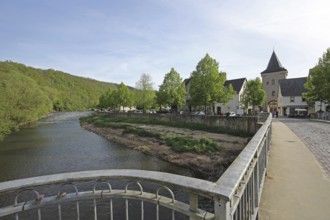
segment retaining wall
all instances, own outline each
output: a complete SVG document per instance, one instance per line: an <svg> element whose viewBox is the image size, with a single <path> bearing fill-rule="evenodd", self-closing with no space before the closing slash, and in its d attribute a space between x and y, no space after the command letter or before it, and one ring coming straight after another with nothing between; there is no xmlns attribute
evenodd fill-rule
<svg viewBox="0 0 330 220"><path fill-rule="evenodd" d="M236 117L214 116L207 116L191 115L169 114L152 114L130 113L98 113L101 114L108 114L114 117L118 116L122 117L141 118L141 117L154 118L158 120L169 121L183 122L190 123L197 123L206 124L210 126L215 126L222 127L237 131L242 131L250 133L254 135L261 126L260 119L261 118L252 116Z"/></svg>

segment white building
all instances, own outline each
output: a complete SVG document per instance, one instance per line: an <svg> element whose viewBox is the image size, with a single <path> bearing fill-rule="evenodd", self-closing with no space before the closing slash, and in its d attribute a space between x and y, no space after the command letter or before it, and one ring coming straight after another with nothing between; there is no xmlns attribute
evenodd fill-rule
<svg viewBox="0 0 330 220"><path fill-rule="evenodd" d="M227 87L231 84L235 92L232 99L228 102L224 104L222 103L218 103L214 105L215 109L215 114L225 114L229 112L233 112L237 114L241 115L245 112L243 103L242 102L242 97L245 87L246 89L247 79L245 78L241 78L239 79L227 80L223 86Z"/></svg>
<svg viewBox="0 0 330 220"><path fill-rule="evenodd" d="M307 90L303 87L307 80L307 77L300 77L302 78L283 79L279 80L279 86L277 104L278 102L278 114L281 116L289 116L294 114L295 109L308 109L308 105L306 100L305 99L302 95Z"/></svg>

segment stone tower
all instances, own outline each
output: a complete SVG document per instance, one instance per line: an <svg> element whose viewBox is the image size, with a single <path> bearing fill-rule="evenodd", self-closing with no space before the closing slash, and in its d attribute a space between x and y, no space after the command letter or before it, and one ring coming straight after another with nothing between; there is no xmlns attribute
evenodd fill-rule
<svg viewBox="0 0 330 220"><path fill-rule="evenodd" d="M266 93L266 100L263 106L263 109L269 112L270 111L276 111L278 107L277 103L279 84L279 80L284 79L286 79L288 72L281 64L275 53L275 51L273 51L267 67L261 74L263 87Z"/></svg>

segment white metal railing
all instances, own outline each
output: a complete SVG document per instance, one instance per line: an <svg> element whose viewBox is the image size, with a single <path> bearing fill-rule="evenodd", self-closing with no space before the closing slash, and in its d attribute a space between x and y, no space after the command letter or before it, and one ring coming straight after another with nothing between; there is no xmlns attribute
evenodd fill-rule
<svg viewBox="0 0 330 220"><path fill-rule="evenodd" d="M195 178L160 172L137 170L101 170L66 173L16 180L0 183L0 217L11 217L11 219L20 219L24 213L33 211L34 219L43 219L50 209L54 209L51 219L62 219L63 209L70 204L74 207L70 209L71 215L70 219L101 219L101 214L103 219L116 219L116 209L122 210L121 216L126 219L160 219L164 212L159 210L164 209L169 214L167 219L213 219L217 220L242 219L257 219L263 183L267 170L268 155L271 138L271 114L266 121L231 165L216 182L212 182ZM215 208L208 211L198 203L201 198L207 199L213 202ZM92 209L81 208L86 200L91 202ZM176 198L177 192L184 192L187 198L183 199ZM118 201L124 201L123 205L116 205ZM56 190L46 190L50 186ZM89 213L93 217L86 217ZM132 217L133 208L135 217Z"/></svg>
<svg viewBox="0 0 330 220"><path fill-rule="evenodd" d="M270 113L264 112L259 112L257 115L257 122L262 123L266 121Z"/></svg>

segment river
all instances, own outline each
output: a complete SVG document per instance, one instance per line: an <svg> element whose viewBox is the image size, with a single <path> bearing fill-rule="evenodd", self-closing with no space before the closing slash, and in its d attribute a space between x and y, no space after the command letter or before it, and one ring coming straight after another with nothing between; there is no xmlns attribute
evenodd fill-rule
<svg viewBox="0 0 330 220"><path fill-rule="evenodd" d="M129 149L122 145L111 142L102 137L81 128L79 122L79 117L89 114L88 112L60 112L39 121L34 124L8 136L0 143L0 182L17 179L51 174L76 171L106 169L135 169L159 171L191 176L192 175L188 170L168 163L153 157L145 155L140 152Z"/></svg>

